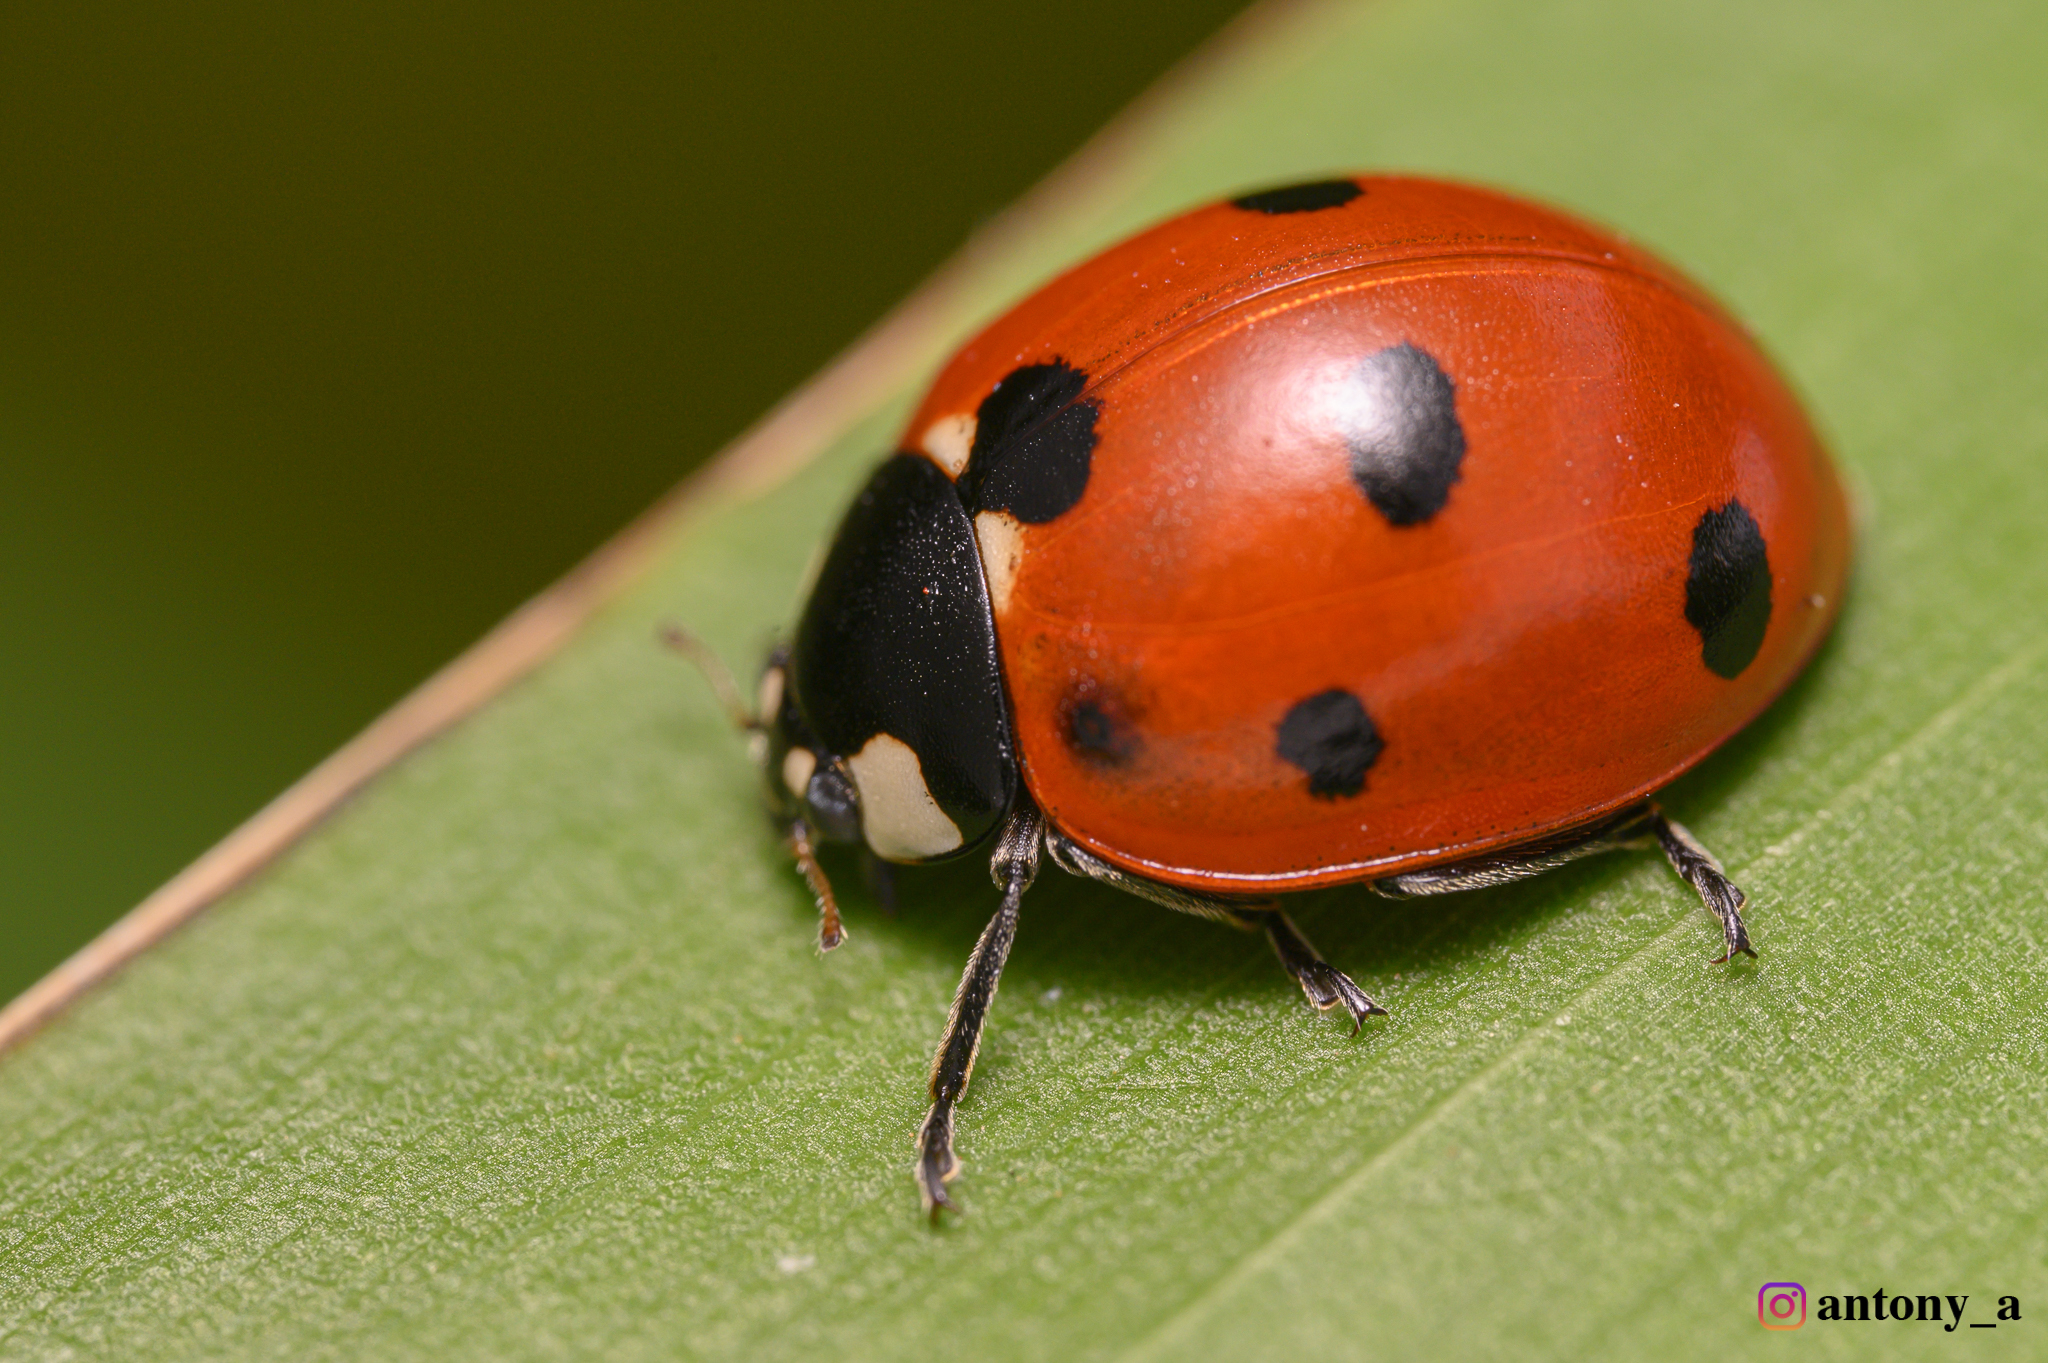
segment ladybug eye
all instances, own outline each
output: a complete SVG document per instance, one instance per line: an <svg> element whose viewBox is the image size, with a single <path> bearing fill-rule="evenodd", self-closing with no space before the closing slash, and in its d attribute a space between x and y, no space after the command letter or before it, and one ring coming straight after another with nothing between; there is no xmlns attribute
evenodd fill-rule
<svg viewBox="0 0 2048 1363"><path fill-rule="evenodd" d="M816 764L802 796L822 837L834 841L849 842L858 841L861 835L858 797L852 785L836 763Z"/></svg>

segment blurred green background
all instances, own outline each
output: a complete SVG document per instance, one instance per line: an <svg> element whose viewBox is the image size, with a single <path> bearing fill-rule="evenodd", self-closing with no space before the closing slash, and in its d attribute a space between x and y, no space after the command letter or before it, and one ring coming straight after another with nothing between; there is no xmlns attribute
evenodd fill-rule
<svg viewBox="0 0 2048 1363"><path fill-rule="evenodd" d="M707 457L875 320L973 231L1232 15L1237 0L1044 0L1024 11L944 4L692 6L650 4L277 7L234 4L9 7L0 60L0 752L0 998L11 997L159 884Z"/></svg>

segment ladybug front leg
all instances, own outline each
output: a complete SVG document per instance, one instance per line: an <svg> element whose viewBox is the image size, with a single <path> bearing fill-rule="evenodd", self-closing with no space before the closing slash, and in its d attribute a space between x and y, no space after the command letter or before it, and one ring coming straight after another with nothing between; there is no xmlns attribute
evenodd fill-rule
<svg viewBox="0 0 2048 1363"><path fill-rule="evenodd" d="M1325 961L1283 911L1276 909L1234 909L1232 917L1244 927L1264 930L1282 964L1296 980L1312 1005L1321 1011L1341 1004L1354 1019L1353 1036L1359 1034L1366 1017L1388 1013L1343 973Z"/></svg>
<svg viewBox="0 0 2048 1363"><path fill-rule="evenodd" d="M799 869L816 900L819 912L818 948L821 952L833 950L844 941L846 934L833 891L817 857L811 828L805 820L797 819L788 831L788 844Z"/></svg>
<svg viewBox="0 0 2048 1363"><path fill-rule="evenodd" d="M981 935L963 973L929 1077L932 1106L916 1137L919 1154L917 1173L924 1209L936 1224L940 1208L957 1211L944 1187L962 1167L952 1147L954 1111L970 1080L984 1024L1014 939L1022 895L1036 875L1043 831L1042 815L1022 796L1004 825L991 861L991 875L1003 890L1002 904Z"/></svg>

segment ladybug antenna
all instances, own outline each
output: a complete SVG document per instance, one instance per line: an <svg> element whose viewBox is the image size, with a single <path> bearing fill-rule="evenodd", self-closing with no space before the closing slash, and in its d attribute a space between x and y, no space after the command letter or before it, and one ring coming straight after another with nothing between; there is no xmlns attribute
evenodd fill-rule
<svg viewBox="0 0 2048 1363"><path fill-rule="evenodd" d="M708 643L680 625L669 623L661 627L659 635L663 643L693 663L710 686L735 727L752 732L762 730L764 720L753 713L730 670Z"/></svg>

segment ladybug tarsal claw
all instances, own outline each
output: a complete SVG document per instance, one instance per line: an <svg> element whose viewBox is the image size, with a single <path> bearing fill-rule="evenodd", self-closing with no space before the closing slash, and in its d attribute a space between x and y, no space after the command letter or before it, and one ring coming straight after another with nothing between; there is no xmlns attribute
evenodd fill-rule
<svg viewBox="0 0 2048 1363"><path fill-rule="evenodd" d="M1318 963L1321 969L1314 969L1302 977L1305 992L1310 991L1309 974L1313 974L1324 993L1310 993L1310 1000L1321 1010L1327 1010L1340 1004L1350 1013L1354 1024L1349 1035L1356 1037L1361 1033L1364 1022L1370 1016L1384 1016L1388 1013L1343 973L1324 963Z"/></svg>
<svg viewBox="0 0 2048 1363"><path fill-rule="evenodd" d="M1324 1012L1341 1004L1353 1019L1352 1037L1359 1034L1367 1017L1388 1013L1344 973L1327 963L1280 909L1238 910L1235 916L1247 926L1263 927L1281 962L1298 983L1312 1006Z"/></svg>
<svg viewBox="0 0 2048 1363"><path fill-rule="evenodd" d="M1730 963L1739 954L1754 960L1758 958L1758 954L1749 941L1745 926L1738 915L1726 928L1726 949L1722 955L1710 962L1717 965Z"/></svg>
<svg viewBox="0 0 2048 1363"><path fill-rule="evenodd" d="M935 1103L918 1134L919 1159L917 1173L924 1210L934 1225L938 1224L940 1210L960 1212L948 1195L945 1184L959 1174L961 1165L951 1146L951 1104Z"/></svg>
<svg viewBox="0 0 2048 1363"><path fill-rule="evenodd" d="M1666 817L1653 804L1650 809L1652 831L1674 870L1693 887L1706 908L1719 920L1724 932L1725 953L1711 963L1722 964L1731 961L1738 953L1756 959L1757 953L1752 946L1741 911L1747 904L1746 894L1729 880L1717 859L1682 825Z"/></svg>

